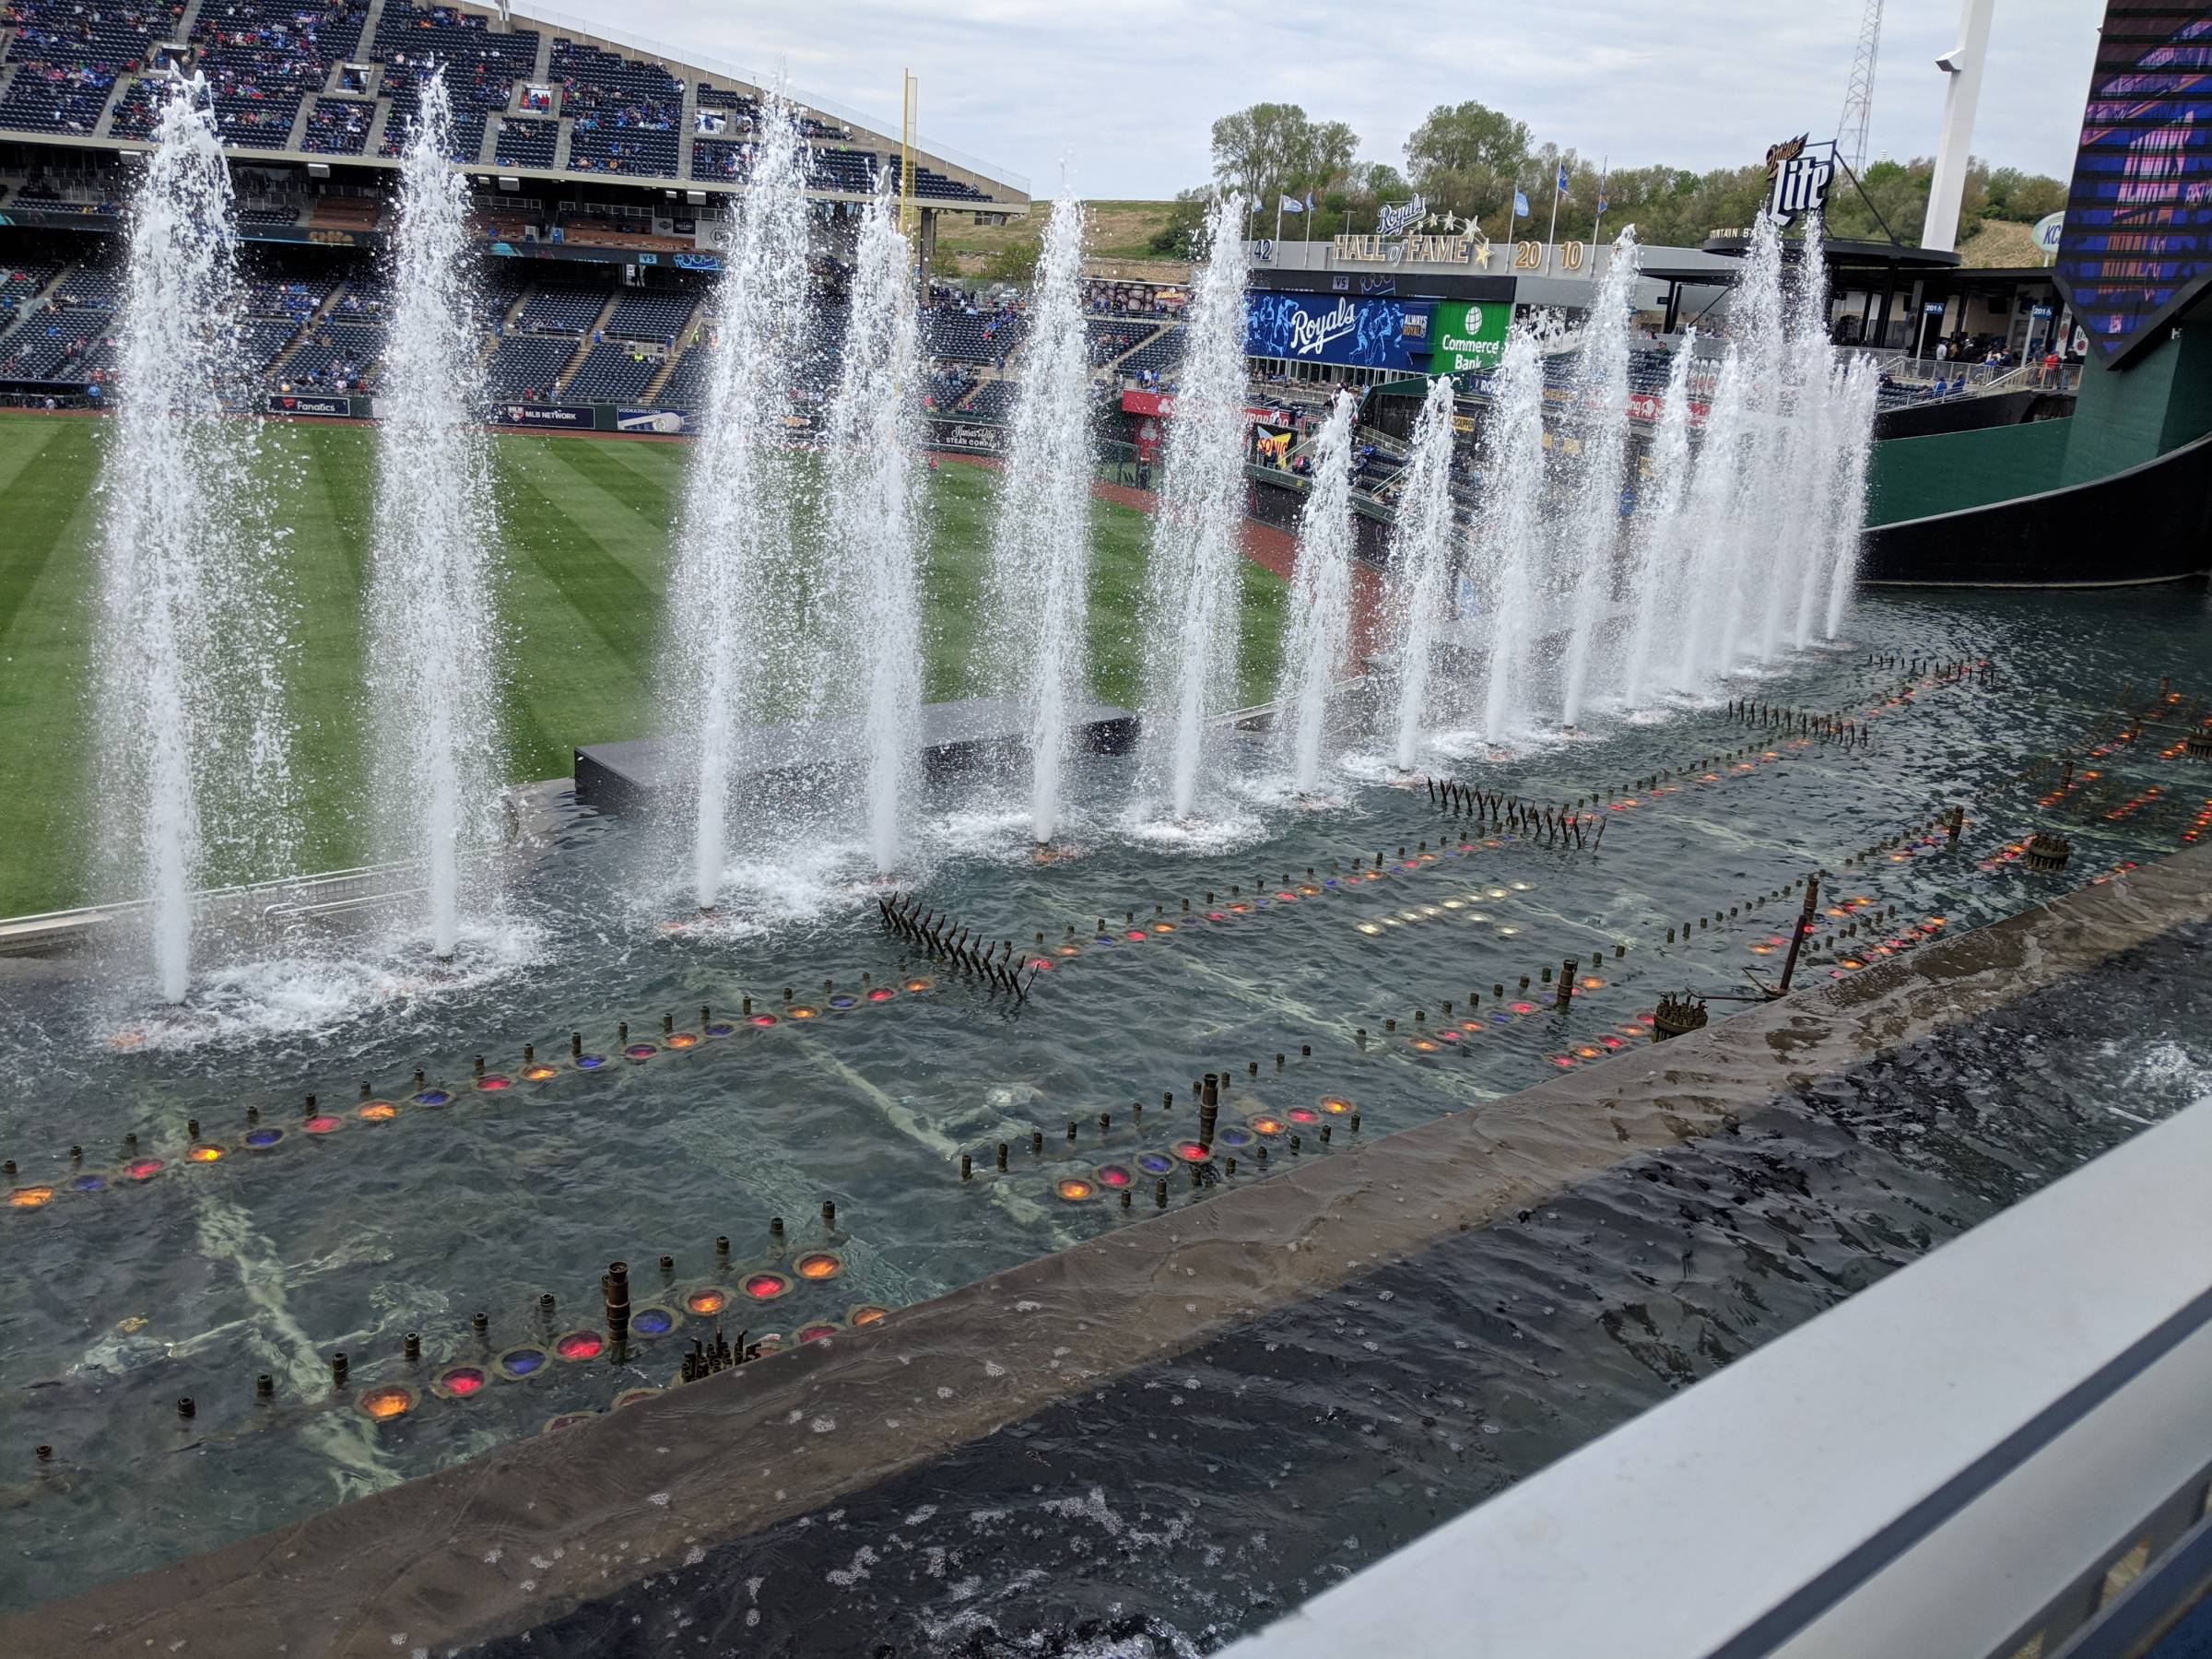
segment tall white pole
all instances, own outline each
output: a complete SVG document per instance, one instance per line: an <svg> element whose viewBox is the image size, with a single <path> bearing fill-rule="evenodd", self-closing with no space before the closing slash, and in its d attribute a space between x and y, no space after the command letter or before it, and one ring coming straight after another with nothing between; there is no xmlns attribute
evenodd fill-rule
<svg viewBox="0 0 2212 1659"><path fill-rule="evenodd" d="M1559 177L1559 164L1556 163L1550 172L1552 203L1545 252L1544 271L1547 276L1550 273L1553 243L1556 238L1556 230L1558 208L1561 194Z"/></svg>
<svg viewBox="0 0 2212 1659"><path fill-rule="evenodd" d="M1959 44L1936 61L1948 76L1944 119L1922 242L1924 249L1955 253L1966 172L1970 167L1971 135L1987 50L1994 0L1963 0Z"/></svg>

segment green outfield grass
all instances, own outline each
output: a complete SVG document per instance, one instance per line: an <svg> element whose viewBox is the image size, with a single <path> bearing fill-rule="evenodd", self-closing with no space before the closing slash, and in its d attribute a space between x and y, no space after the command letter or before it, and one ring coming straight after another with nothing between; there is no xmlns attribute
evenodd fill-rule
<svg viewBox="0 0 2212 1659"><path fill-rule="evenodd" d="M503 434L494 439L504 533L503 623L512 642L505 712L506 773L518 782L568 775L573 746L643 733L671 525L689 445ZM0 916L85 902L87 760L99 737L90 728L88 672L99 513L94 491L109 425L105 420L0 414ZM360 750L360 601L369 558L376 433L367 427L272 424L266 488L290 534L303 636L292 688L308 868L340 868L363 857L351 806L368 784ZM967 694L997 478L981 467L947 463L931 477L927 696L935 700ZM1094 508L1093 691L1126 706L1137 698L1140 593L1149 529L1141 512L1103 502ZM1264 700L1274 677L1285 584L1255 566L1245 566L1242 702Z"/></svg>

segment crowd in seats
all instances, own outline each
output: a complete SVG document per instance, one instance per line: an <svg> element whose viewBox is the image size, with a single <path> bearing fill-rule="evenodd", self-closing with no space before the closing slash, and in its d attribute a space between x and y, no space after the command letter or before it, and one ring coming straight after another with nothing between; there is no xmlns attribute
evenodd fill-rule
<svg viewBox="0 0 2212 1659"><path fill-rule="evenodd" d="M625 289L602 330L606 336L621 339L656 341L672 345L692 312L696 297L688 290L655 289Z"/></svg>
<svg viewBox="0 0 2212 1659"><path fill-rule="evenodd" d="M484 17L440 6L417 6L405 0L388 0L374 34L373 54L386 65L381 84L393 101L381 154L400 155L418 112L421 84L441 66L453 109L452 159L466 163L478 159L488 114L509 107L515 81L533 74L541 38L535 29L491 32Z"/></svg>
<svg viewBox="0 0 2212 1659"><path fill-rule="evenodd" d="M311 108L300 147L308 152L339 155L357 155L364 153L377 111L373 102L329 98L319 99Z"/></svg>
<svg viewBox="0 0 2212 1659"><path fill-rule="evenodd" d="M298 329L292 322L265 317L249 317L241 324L237 335L241 364L251 370L257 371L265 367L294 335Z"/></svg>
<svg viewBox="0 0 2212 1659"><path fill-rule="evenodd" d="M149 139L170 91L166 78L142 75L133 79L116 103L110 120L110 135L119 138ZM0 122L5 122L5 115L0 113Z"/></svg>
<svg viewBox="0 0 2212 1659"><path fill-rule="evenodd" d="M868 151L819 147L812 152L807 182L810 188L870 194L876 188L876 158Z"/></svg>
<svg viewBox="0 0 2212 1659"><path fill-rule="evenodd" d="M490 361L488 375L489 387L497 396L535 401L551 401L554 384L578 347L574 336L516 334L501 338Z"/></svg>
<svg viewBox="0 0 2212 1659"><path fill-rule="evenodd" d="M591 328L608 298L606 287L545 286L533 292L515 321L517 330L535 334L563 333L573 339Z"/></svg>
<svg viewBox="0 0 2212 1659"><path fill-rule="evenodd" d="M300 279L253 278L246 284L244 312L251 317L288 319L295 330L324 304L338 281L334 276Z"/></svg>
<svg viewBox="0 0 2212 1659"><path fill-rule="evenodd" d="M982 421L1002 422L1010 418L1019 395L1019 382L1000 380L985 382L974 394L971 399L959 412L961 417Z"/></svg>
<svg viewBox="0 0 2212 1659"><path fill-rule="evenodd" d="M547 169L554 165L558 146L559 125L557 121L504 116L495 145L495 157L500 165Z"/></svg>
<svg viewBox="0 0 2212 1659"><path fill-rule="evenodd" d="M356 390L372 384L384 350L384 330L381 324L341 324L326 318L311 328L278 372L288 390L303 387Z"/></svg>
<svg viewBox="0 0 2212 1659"><path fill-rule="evenodd" d="M754 94L729 88L718 88L702 79L696 89L696 102L700 108L724 111L732 124L749 123L757 119L759 109L759 100Z"/></svg>
<svg viewBox="0 0 2212 1659"><path fill-rule="evenodd" d="M190 35L199 50L195 67L207 76L219 128L227 143L247 147L287 147L302 97L321 91L334 61L358 49L366 18L364 0L205 0ZM324 153L353 153L366 142L367 127L362 124L359 144L348 149L340 143ZM345 135L346 124L342 112L324 135Z"/></svg>
<svg viewBox="0 0 2212 1659"><path fill-rule="evenodd" d="M1093 368L1101 368L1143 342L1153 330L1144 324L1094 317L1086 321L1087 348L1089 361Z"/></svg>
<svg viewBox="0 0 2212 1659"><path fill-rule="evenodd" d="M700 180L735 182L742 181L748 177L752 147L750 143L697 135L693 142L693 151L689 177Z"/></svg>
<svg viewBox="0 0 2212 1659"><path fill-rule="evenodd" d="M52 281L59 267L52 263L27 262L0 266L0 330L12 326L23 308Z"/></svg>
<svg viewBox="0 0 2212 1659"><path fill-rule="evenodd" d="M562 88L561 112L572 121L569 170L665 176L676 176L685 85L656 64L630 60L587 44L557 38L550 61L550 74Z"/></svg>
<svg viewBox="0 0 2212 1659"><path fill-rule="evenodd" d="M578 402L631 402L639 398L662 365L662 358L646 356L637 346L622 342L608 341L594 346L562 394L565 400Z"/></svg>
<svg viewBox="0 0 2212 1659"><path fill-rule="evenodd" d="M949 411L971 391L977 382L977 376L967 369L955 365L934 365L924 372L923 390L924 407L937 412Z"/></svg>
<svg viewBox="0 0 2212 1659"><path fill-rule="evenodd" d="M1027 317L1009 308L986 312L953 299L934 303L924 315L926 347L929 355L940 359L997 363L1001 368L1016 353L1026 335Z"/></svg>
<svg viewBox="0 0 2212 1659"><path fill-rule="evenodd" d="M42 381L103 382L108 375L120 281L112 269L79 267L69 269L54 286L46 308L29 317L0 343L0 378ZM26 282L39 273L25 271Z"/></svg>
<svg viewBox="0 0 2212 1659"><path fill-rule="evenodd" d="M18 67L5 97L0 99L0 126L90 135L98 124L118 78L145 65L155 40L170 38L182 14L182 6L147 4L145 0L6 0L0 6L0 28L12 31L6 57Z"/></svg>

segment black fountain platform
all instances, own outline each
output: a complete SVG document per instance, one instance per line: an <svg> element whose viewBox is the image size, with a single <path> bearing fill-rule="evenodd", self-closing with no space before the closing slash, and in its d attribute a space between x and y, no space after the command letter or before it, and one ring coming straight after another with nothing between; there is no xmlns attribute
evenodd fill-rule
<svg viewBox="0 0 2212 1659"><path fill-rule="evenodd" d="M956 771L1017 753L1027 745L1028 718L1022 707L1010 700L984 698L925 704L921 711L919 747L925 771ZM857 719L813 719L747 729L736 744L738 774L755 777L858 763L865 754L865 724ZM603 810L624 812L642 809L669 783L669 739L648 738L578 747L573 753L577 799ZM1134 746L1138 718L1129 711L1099 702L1082 701L1071 706L1069 722L1077 746L1096 753L1120 755Z"/></svg>

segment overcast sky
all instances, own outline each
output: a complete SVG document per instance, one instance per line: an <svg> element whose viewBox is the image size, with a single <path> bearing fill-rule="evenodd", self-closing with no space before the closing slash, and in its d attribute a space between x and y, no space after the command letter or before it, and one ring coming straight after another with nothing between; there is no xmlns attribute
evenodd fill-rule
<svg viewBox="0 0 2212 1659"><path fill-rule="evenodd" d="M1859 26L1863 0L1524 0L1510 6L1492 0L1118 0L1105 6L1055 0L812 0L782 5L706 5L694 0L564 0L563 7L618 30L767 72L783 66L794 88L840 101L896 129L900 70L919 75L924 138L1027 175L1037 196L1053 194L1064 160L1076 190L1089 198L1158 198L1206 178L1212 119L1255 100L1296 101L1316 119L1344 119L1361 135L1363 159L1402 164L1404 137L1432 105L1475 98L1528 122L1535 137L1624 165L1663 160L1697 169L1757 161L1771 142L1808 129L1817 138L1835 134ZM2102 0L1999 0L1972 147L1992 161L2066 178L2086 93ZM1946 80L1932 60L1956 41L1958 0L1888 0L1874 100L1870 155L1933 154Z"/></svg>

